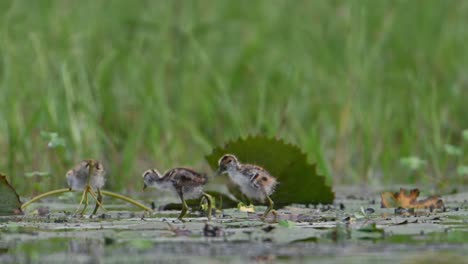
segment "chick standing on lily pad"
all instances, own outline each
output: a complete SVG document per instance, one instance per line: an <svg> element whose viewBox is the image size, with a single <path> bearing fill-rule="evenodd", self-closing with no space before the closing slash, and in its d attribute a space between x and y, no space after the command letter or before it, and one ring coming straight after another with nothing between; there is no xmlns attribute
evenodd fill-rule
<svg viewBox="0 0 468 264"><path fill-rule="evenodd" d="M99 207L106 211L102 204L102 195L106 195L118 199L128 202L146 211L151 212L152 209L129 197L113 192L102 190L105 183L106 170L105 169L101 162L90 159L83 161L67 172L66 176L68 184L68 188L65 188L54 190L41 194L22 204L21 209L24 209L30 205L46 197L60 194L72 191L82 191L82 198L76 212L77 212L84 201L85 205L81 212L82 215L88 206L88 193L96 200L96 206L92 214L95 215ZM97 193L96 195L95 189Z"/></svg>
<svg viewBox="0 0 468 264"><path fill-rule="evenodd" d="M82 198L78 207L77 212L83 201L85 205L81 213L83 213L87 207L88 203L88 192L96 201L96 205L93 214L95 214L100 206L102 208L105 210L102 204L102 195L100 190L104 186L105 182L106 171L104 167L101 162L92 159L88 159L83 161L70 170L66 173L66 177L68 182L69 189L76 191L83 191ZM97 191L97 196L94 191L95 190Z"/></svg>
<svg viewBox="0 0 468 264"><path fill-rule="evenodd" d="M149 169L143 173L144 189L148 187L154 187L161 189L169 190L178 195L182 203L182 209L178 219L182 220L182 218L186 215L188 208L185 199L195 199L202 196L207 200L208 206L208 220L211 220L212 202L212 197L203 191L203 187L208 181L206 174L201 174L193 170L186 168L174 168L167 171L162 176L157 169Z"/></svg>
<svg viewBox="0 0 468 264"><path fill-rule="evenodd" d="M248 198L258 200L262 202L266 199L268 202L268 207L262 216L265 218L269 212L273 210L274 203L270 197L273 193L278 182L270 173L260 166L248 164L241 164L237 158L237 157L231 154L227 154L219 159L218 164L219 165L218 174L227 173L232 181L237 185L238 185L242 193L248 197Z"/></svg>

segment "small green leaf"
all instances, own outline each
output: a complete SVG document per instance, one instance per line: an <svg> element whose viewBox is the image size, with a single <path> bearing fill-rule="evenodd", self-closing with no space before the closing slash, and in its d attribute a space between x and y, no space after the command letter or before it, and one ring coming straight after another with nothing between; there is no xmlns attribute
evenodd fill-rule
<svg viewBox="0 0 468 264"><path fill-rule="evenodd" d="M424 160L423 160L418 157L414 156L408 156L410 157L405 157L400 159L400 164L401 164L405 167L411 170L417 170L425 166L426 166L427 162Z"/></svg>
<svg viewBox="0 0 468 264"><path fill-rule="evenodd" d="M26 178L36 177L34 176L41 177L48 176L51 174L48 172L42 172L38 171L34 171L32 172L28 172L24 174Z"/></svg>
<svg viewBox="0 0 468 264"><path fill-rule="evenodd" d="M468 166L464 165L461 165L457 167L457 174L460 175L468 175Z"/></svg>
<svg viewBox="0 0 468 264"><path fill-rule="evenodd" d="M359 212L355 212L357 213L354 213L354 217L357 219L362 219L366 217L367 216Z"/></svg>
<svg viewBox="0 0 468 264"><path fill-rule="evenodd" d="M48 141L48 147L50 148L65 147L66 145L65 139L59 136L59 134L55 132L51 132L41 131L41 137L46 140Z"/></svg>
<svg viewBox="0 0 468 264"><path fill-rule="evenodd" d="M0 173L0 216L3 215L9 215L20 214L21 212L21 202L18 195L12 186L10 185L5 176Z"/></svg>
<svg viewBox="0 0 468 264"><path fill-rule="evenodd" d="M281 220L278 222L279 226L287 228L290 228L295 227L295 223L291 221L287 220Z"/></svg>
<svg viewBox="0 0 468 264"><path fill-rule="evenodd" d="M460 156L462 155L462 151L461 148L448 144L446 144L445 143L444 148L447 154L455 156Z"/></svg>
<svg viewBox="0 0 468 264"><path fill-rule="evenodd" d="M367 214L364 207L362 206L361 205L360 210L362 214L362 215L366 216Z"/></svg>
<svg viewBox="0 0 468 264"><path fill-rule="evenodd" d="M253 204L247 205L246 206L243 202L239 202L237 206L237 207L240 212L251 212L251 213L255 212L255 208Z"/></svg>
<svg viewBox="0 0 468 264"><path fill-rule="evenodd" d="M462 135L464 140L467 141L468 141L468 129L464 129L466 130L463 130Z"/></svg>
<svg viewBox="0 0 468 264"><path fill-rule="evenodd" d="M224 147L218 147L214 149L210 155L206 156L207 161L213 170L217 170L219 158L228 153L236 155L241 162L259 165L263 167L278 179L279 183L274 194L271 197L277 206L287 205L292 203L305 204L329 204L333 202L334 198L334 193L329 185L325 185L325 178L317 173L315 164L313 165L307 161L307 156L296 146L286 143L282 140L260 136L257 136L244 139L241 138L235 141L227 143ZM229 189L234 193L239 193L238 189L235 185L234 188Z"/></svg>

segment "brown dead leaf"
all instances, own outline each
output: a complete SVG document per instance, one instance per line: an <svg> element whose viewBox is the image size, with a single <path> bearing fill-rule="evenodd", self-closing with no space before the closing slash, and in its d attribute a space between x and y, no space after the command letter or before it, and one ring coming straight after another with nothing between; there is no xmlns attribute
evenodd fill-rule
<svg viewBox="0 0 468 264"><path fill-rule="evenodd" d="M439 196L434 196L418 201L417 199L420 193L419 189L413 189L408 192L405 188L400 188L400 191L395 193L391 192L383 192L381 195L381 207L384 208L399 208L397 207L406 208L423 209L427 208L431 209L442 208L444 207L444 203Z"/></svg>
<svg viewBox="0 0 468 264"><path fill-rule="evenodd" d="M169 223L166 224L169 226L169 230L173 232L175 236L190 236L192 233L192 231L184 228L176 227L175 227Z"/></svg>

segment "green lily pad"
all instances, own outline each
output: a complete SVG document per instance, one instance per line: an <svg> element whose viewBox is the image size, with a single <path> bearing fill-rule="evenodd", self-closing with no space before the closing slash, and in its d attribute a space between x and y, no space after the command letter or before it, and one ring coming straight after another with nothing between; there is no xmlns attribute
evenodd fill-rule
<svg viewBox="0 0 468 264"><path fill-rule="evenodd" d="M307 160L307 155L301 151L299 147L286 143L282 140L260 136L253 136L255 137L241 138L235 141L229 142L223 147L218 147L213 150L212 153L205 157L207 161L213 170L217 170L219 158L228 153L236 155L241 162L259 165L268 170L273 176L277 177L279 183L275 193L271 196L276 205L282 206L293 203L302 204L329 204L333 202L334 198L334 193L331 189L331 187L326 185L325 178L317 173L315 164L310 164Z"/></svg>
<svg viewBox="0 0 468 264"><path fill-rule="evenodd" d="M20 208L21 208L21 202L18 195L15 190L9 183L4 175L0 174L0 216L19 214L22 212Z"/></svg>

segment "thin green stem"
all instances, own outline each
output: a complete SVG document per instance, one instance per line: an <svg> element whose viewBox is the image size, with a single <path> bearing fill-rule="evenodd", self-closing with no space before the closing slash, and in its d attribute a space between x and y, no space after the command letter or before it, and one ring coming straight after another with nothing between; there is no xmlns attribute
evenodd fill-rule
<svg viewBox="0 0 468 264"><path fill-rule="evenodd" d="M33 198L27 202L22 205L21 208L22 210L29 206L31 204L39 200L49 196L60 194L68 192L70 192L72 191L68 188L62 188L64 189L59 189L47 192L39 195Z"/></svg>
<svg viewBox="0 0 468 264"><path fill-rule="evenodd" d="M89 191L88 193L89 188L86 188L84 194L85 192L85 200L84 207L81 212L81 215L83 215L85 211L86 210L89 203L89 199L88 195Z"/></svg>
<svg viewBox="0 0 468 264"><path fill-rule="evenodd" d="M77 214L79 210L79 209L85 200L87 196L88 192L87 194L87 186L83 189L82 196L82 197L78 206L75 212L75 214ZM86 209L86 204L85 207Z"/></svg>
<svg viewBox="0 0 468 264"><path fill-rule="evenodd" d="M114 198L120 199L132 204L143 209L147 211L153 211L152 209L142 204L137 201L125 196L115 193L109 191L101 190L101 193L104 195L110 196Z"/></svg>
<svg viewBox="0 0 468 264"><path fill-rule="evenodd" d="M95 199L96 203L95 211L94 209L93 211L93 215L97 212L97 208L100 207L106 212L108 211L103 207L101 200L102 200L102 198L101 193L100 193L98 188L99 195L96 195L96 194L91 187L88 190L89 194ZM99 198L100 196L101 198Z"/></svg>
<svg viewBox="0 0 468 264"><path fill-rule="evenodd" d="M31 204L37 201L49 196L56 195L68 192L74 192L68 188L62 188L64 189L59 189L47 192L43 194L37 196L33 198L27 202L22 205L21 208L23 210ZM115 193L109 191L101 190L99 191L104 195L111 196L111 197L123 200L143 209L146 211L152 211L152 209L128 197ZM86 190L82 193L87 193ZM101 208L103 208L101 203ZM82 201L84 200L83 198Z"/></svg>

